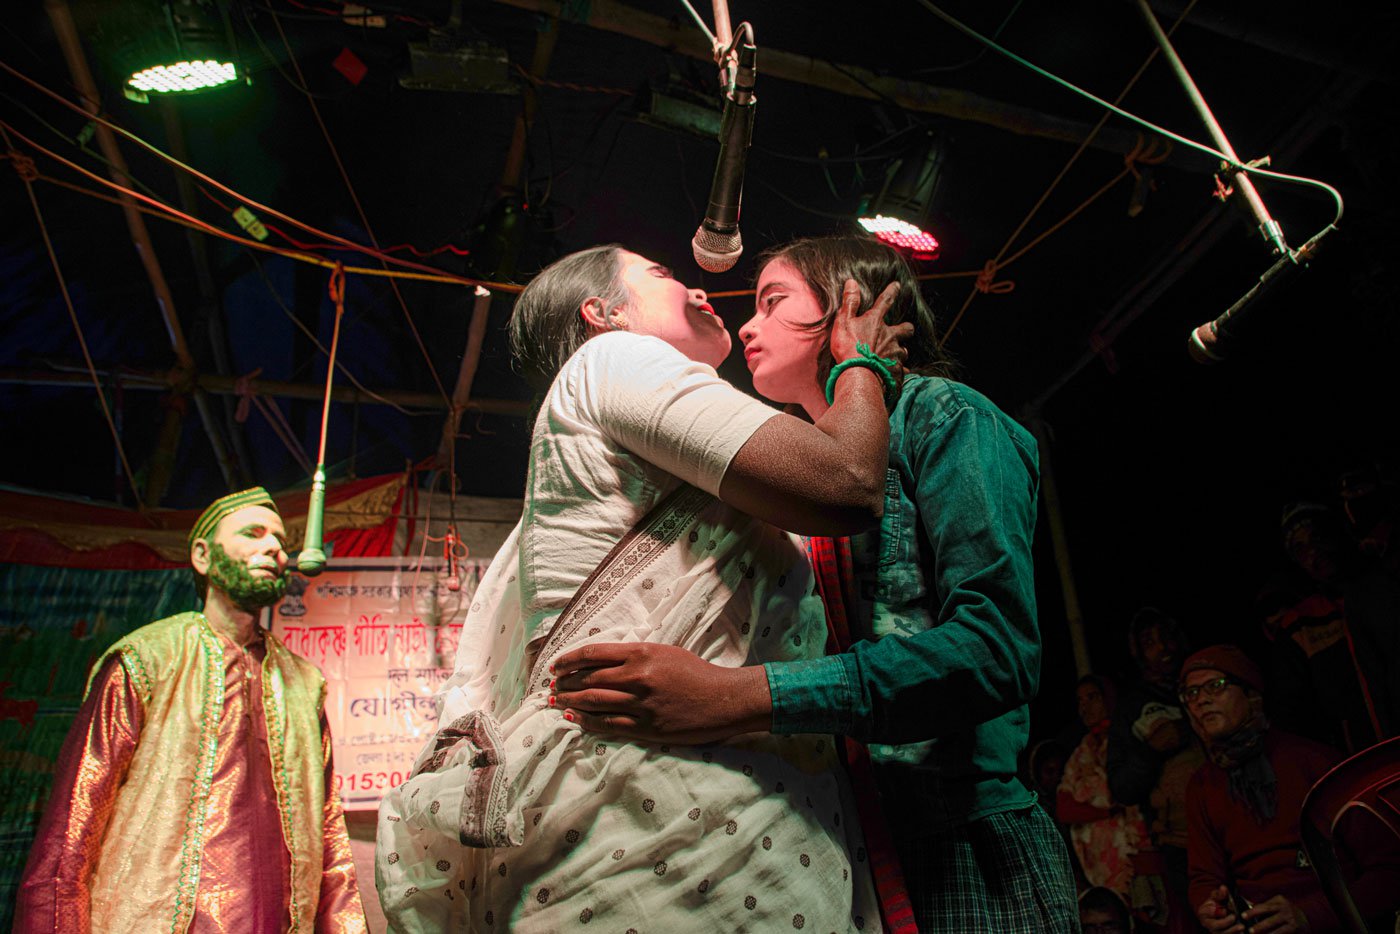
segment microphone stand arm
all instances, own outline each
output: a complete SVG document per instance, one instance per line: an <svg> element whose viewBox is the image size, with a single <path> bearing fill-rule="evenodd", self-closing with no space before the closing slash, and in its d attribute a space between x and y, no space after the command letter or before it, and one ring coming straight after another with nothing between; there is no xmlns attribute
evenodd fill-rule
<svg viewBox="0 0 1400 934"><path fill-rule="evenodd" d="M1169 38L1152 12L1146 0L1135 0L1163 54L1204 123L1218 149L1231 160L1222 165L1222 170L1233 179L1235 190L1239 192L1257 221L1261 235L1271 244L1275 253L1289 258L1293 255L1285 240L1281 226L1273 219L1248 174L1206 101L1175 50Z"/></svg>

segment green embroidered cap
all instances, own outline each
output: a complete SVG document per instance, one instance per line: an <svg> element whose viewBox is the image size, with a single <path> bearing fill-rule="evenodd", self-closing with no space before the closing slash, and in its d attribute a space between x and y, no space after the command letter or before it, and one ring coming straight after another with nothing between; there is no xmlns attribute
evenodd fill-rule
<svg viewBox="0 0 1400 934"><path fill-rule="evenodd" d="M196 539L209 537L222 519L233 512L248 506L257 505L266 506L274 512L278 512L275 502L264 488L259 486L221 497L209 505L196 522L189 533L188 541L191 546Z"/></svg>

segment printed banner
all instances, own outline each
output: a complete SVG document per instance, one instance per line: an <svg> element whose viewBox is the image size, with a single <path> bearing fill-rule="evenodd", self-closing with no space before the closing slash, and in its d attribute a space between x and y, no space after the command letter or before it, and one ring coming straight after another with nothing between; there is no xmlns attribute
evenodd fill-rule
<svg viewBox="0 0 1400 934"><path fill-rule="evenodd" d="M323 574L310 579L294 575L286 596L272 615L271 628L290 650L319 666L328 682L326 709L332 736L336 779L346 810L374 810L387 790L407 779L416 755L436 727L435 691L454 671L460 626L487 562L472 560L458 563L454 591L442 560L419 562L416 557L330 559Z"/></svg>

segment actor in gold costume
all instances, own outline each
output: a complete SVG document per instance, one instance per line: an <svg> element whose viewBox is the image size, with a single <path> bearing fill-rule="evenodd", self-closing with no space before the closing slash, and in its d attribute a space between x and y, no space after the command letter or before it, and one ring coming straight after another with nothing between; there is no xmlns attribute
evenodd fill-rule
<svg viewBox="0 0 1400 934"><path fill-rule="evenodd" d="M190 559L205 600L203 612L183 613L140 628L111 647L95 666L86 697L58 758L53 791L19 888L17 932L241 932L362 932L366 930L341 803L332 781L331 741L324 713L325 682L319 671L257 626L257 612L283 596L287 563L283 524L267 491L256 488L219 499L204 512L190 533Z"/></svg>

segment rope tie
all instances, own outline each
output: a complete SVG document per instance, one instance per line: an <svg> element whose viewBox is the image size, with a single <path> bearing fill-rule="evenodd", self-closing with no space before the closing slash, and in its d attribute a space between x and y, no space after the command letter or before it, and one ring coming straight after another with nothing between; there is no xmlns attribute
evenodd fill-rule
<svg viewBox="0 0 1400 934"><path fill-rule="evenodd" d="M975 287L978 292L985 294L1005 294L1014 290L1016 284L1011 280L996 281L996 277L999 267L995 260L988 260L977 276Z"/></svg>
<svg viewBox="0 0 1400 934"><path fill-rule="evenodd" d="M234 416L239 423L246 422L252 407L256 407L278 439L287 450L294 461L309 473L311 469L310 461L289 422L275 402L260 395L253 383L261 373L263 368L258 368L236 379L234 389L239 399Z"/></svg>
<svg viewBox="0 0 1400 934"><path fill-rule="evenodd" d="M241 424L246 422L250 412L250 407L256 395L256 391L252 385L253 381L261 374L263 368L259 367L247 374L236 379L234 385L234 390L238 400L235 411L235 420Z"/></svg>
<svg viewBox="0 0 1400 934"><path fill-rule="evenodd" d="M19 177L27 183L31 183L39 179L40 175L32 158L18 151L10 150L6 154Z"/></svg>
<svg viewBox="0 0 1400 934"><path fill-rule="evenodd" d="M345 293L345 269L343 263L337 261L331 273L328 289L330 298L335 303L337 316L343 314Z"/></svg>
<svg viewBox="0 0 1400 934"><path fill-rule="evenodd" d="M1124 163L1127 170L1132 173L1135 178L1141 178L1141 173L1138 168L1139 165L1150 166L1160 164L1168 158L1172 150L1171 142L1154 137L1147 139L1139 132L1134 148L1124 155ZM1162 152L1158 152L1159 143L1163 143Z"/></svg>
<svg viewBox="0 0 1400 934"><path fill-rule="evenodd" d="M1091 351L1100 358L1110 374L1116 375L1118 371L1118 362L1112 346L1112 341L1101 332L1095 331L1090 334L1088 342Z"/></svg>

